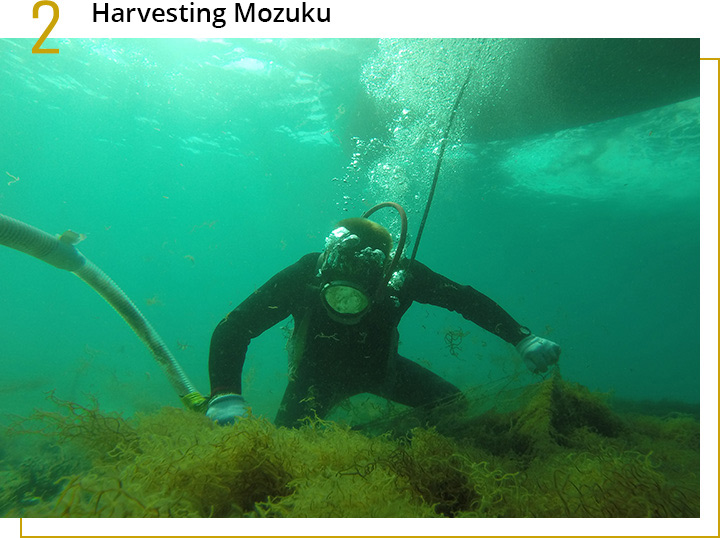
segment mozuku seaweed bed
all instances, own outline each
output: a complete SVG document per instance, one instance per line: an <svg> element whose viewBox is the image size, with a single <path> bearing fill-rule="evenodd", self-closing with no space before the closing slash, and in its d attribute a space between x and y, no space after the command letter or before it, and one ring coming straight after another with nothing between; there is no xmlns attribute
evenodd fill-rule
<svg viewBox="0 0 720 538"><path fill-rule="evenodd" d="M493 407L477 413L471 404L460 412L456 403L434 427L417 426L417 412L402 413L356 429L338 423L310 419L298 429L280 428L257 416L225 428L209 422L204 416L173 407L129 418L101 411L96 401L86 406L49 396L56 410L39 412L10 426L4 447L0 509L5 516L38 517L604 517L699 517L699 422L694 416L672 413L663 417L615 411L605 397L555 375L518 393L514 410ZM25 444L24 457L16 456L19 444Z"/></svg>

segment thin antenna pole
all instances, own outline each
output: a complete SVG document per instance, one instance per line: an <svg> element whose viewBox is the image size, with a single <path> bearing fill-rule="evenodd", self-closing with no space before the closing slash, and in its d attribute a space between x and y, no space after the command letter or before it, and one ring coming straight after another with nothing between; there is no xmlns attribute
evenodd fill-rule
<svg viewBox="0 0 720 538"><path fill-rule="evenodd" d="M411 261L415 259L418 248L429 212L434 195L438 180L444 153L448 142L455 116L465 90L473 72L472 68L469 70L465 80L459 91L452 109L448 123L442 137L438 160L436 166L432 183L428 198L413 249L411 257Z"/></svg>

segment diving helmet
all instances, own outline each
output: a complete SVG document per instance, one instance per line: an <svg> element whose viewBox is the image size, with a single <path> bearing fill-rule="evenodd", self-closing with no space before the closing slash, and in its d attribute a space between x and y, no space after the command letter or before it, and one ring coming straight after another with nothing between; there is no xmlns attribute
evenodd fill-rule
<svg viewBox="0 0 720 538"><path fill-rule="evenodd" d="M324 252L320 257L318 274L321 280L320 296L329 316L334 320L344 324L357 324L370 309L378 289L386 283L385 275L392 242L391 234L384 227L365 218L351 218L342 220L326 239Z"/></svg>

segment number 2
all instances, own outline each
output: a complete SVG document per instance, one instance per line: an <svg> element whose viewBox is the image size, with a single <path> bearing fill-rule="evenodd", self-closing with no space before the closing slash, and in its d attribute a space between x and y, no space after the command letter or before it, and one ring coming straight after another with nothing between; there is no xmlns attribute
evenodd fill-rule
<svg viewBox="0 0 720 538"><path fill-rule="evenodd" d="M46 49L40 48L45 40L53 29L59 18L59 7L53 0L41 0L33 5L33 18L38 18L39 14L39 7L46 5L52 7L53 11L53 17L46 29L32 48L32 53L38 53L55 54L59 53L59 49Z"/></svg>

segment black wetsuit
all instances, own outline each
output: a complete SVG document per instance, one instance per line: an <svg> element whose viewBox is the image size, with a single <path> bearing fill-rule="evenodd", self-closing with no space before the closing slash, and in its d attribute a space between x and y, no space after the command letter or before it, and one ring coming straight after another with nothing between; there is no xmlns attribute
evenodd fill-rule
<svg viewBox="0 0 720 538"><path fill-rule="evenodd" d="M388 287L361 321L354 325L344 325L329 318L320 300L317 264L319 253L310 253L273 277L232 311L215 329L210 346L209 370L212 395L229 392L241 394L241 372L250 340L291 315L295 319L290 356L290 378L275 424L288 426L307 416L323 417L340 401L355 394L370 393L413 407L428 404L459 392L458 388L422 366L398 354L398 323L414 301L434 305L458 312L467 319L514 345L530 333L493 301L471 287L460 285L436 273L417 261L402 260L406 278L398 291Z"/></svg>

